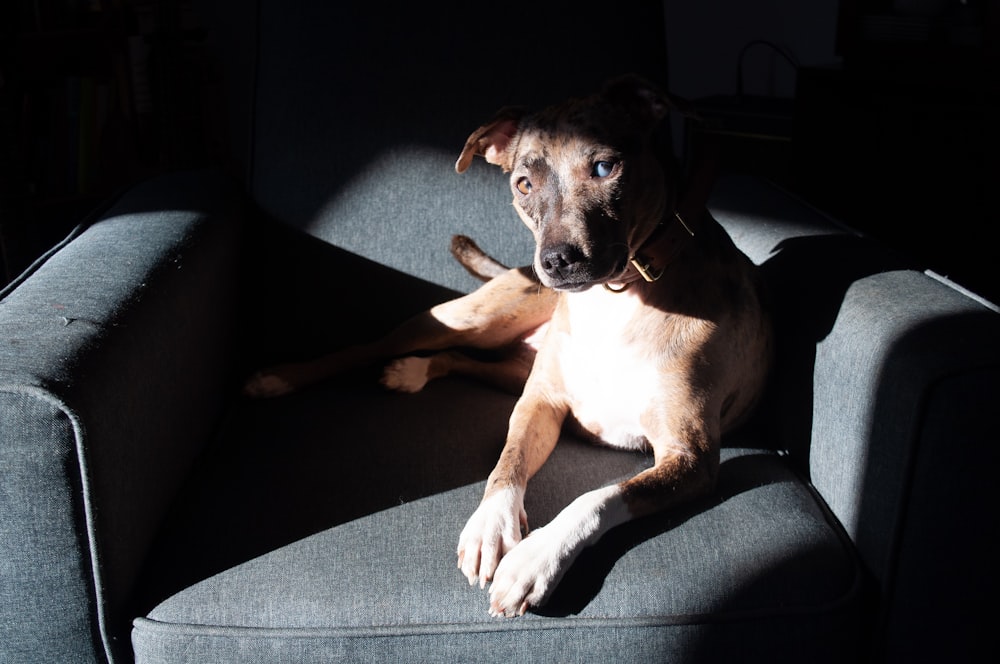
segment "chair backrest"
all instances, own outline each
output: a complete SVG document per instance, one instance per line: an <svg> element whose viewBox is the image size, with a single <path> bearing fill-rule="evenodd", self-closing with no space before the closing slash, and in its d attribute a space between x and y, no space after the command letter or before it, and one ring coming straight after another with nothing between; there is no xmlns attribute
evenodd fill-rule
<svg viewBox="0 0 1000 664"><path fill-rule="evenodd" d="M249 191L266 213L332 243L414 275L464 291L477 285L448 255L449 238L457 232L472 236L488 251L509 264L527 264L531 257L531 238L513 212L504 174L478 159L471 170L459 176L452 167L468 135L504 105L540 106L565 97L593 93L610 77L635 72L665 86L667 65L662 6L650 0L622 0L612 6L542 0L519 7L482 3L402 3L259 0L255 55L231 58L245 68L230 80L250 88L241 98L252 105L252 122L248 123ZM245 3L222 2L215 18L220 30L247 11ZM244 70L253 59L257 68L251 80Z"/></svg>

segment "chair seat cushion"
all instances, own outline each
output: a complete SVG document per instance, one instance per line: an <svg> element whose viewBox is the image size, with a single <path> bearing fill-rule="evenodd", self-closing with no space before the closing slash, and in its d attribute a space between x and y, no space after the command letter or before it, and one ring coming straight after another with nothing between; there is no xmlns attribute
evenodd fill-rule
<svg viewBox="0 0 1000 664"><path fill-rule="evenodd" d="M657 659L672 655L793 661L807 653L811 662L838 657L855 647L838 636L858 599L859 573L854 551L808 486L788 468L783 457L756 445L751 432L727 440L716 494L683 508L620 526L579 557L548 604L519 619L491 619L486 592L469 586L455 566L458 534L483 493L485 478L499 454L513 398L461 379L442 379L415 395L394 395L346 380L278 400L238 404L213 455L204 462L167 527L147 576L148 604L134 623L133 640L137 662L198 661L226 662L431 661L595 661ZM531 525L543 525L581 492L627 477L652 463L651 455L609 449L566 436L529 485L525 503Z"/></svg>

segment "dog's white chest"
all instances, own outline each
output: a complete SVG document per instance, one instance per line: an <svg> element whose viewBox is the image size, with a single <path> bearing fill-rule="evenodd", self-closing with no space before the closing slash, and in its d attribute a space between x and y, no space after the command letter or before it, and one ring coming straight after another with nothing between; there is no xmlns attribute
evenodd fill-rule
<svg viewBox="0 0 1000 664"><path fill-rule="evenodd" d="M655 359L648 354L648 346L635 341L627 331L642 303L637 298L626 293L612 294L595 288L585 292L573 294L568 311L569 328L560 341L560 367L574 417L588 430L609 444L620 447L633 448L645 446L646 442L640 418L661 386Z"/></svg>

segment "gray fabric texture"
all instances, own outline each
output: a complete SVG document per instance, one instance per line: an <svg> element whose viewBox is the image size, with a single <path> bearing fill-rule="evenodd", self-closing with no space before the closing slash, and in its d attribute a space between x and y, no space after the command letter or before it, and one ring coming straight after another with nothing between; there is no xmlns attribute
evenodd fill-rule
<svg viewBox="0 0 1000 664"><path fill-rule="evenodd" d="M882 596L875 622L887 625L887 633L876 636L872 651L892 662L924 657L952 658L975 642L975 634L984 632L988 605L998 587L996 576L984 574L997 554L995 528L973 523L969 506L997 504L988 492L998 439L989 404L1000 384L1000 331L997 308L935 277L848 229L827 225L778 190L756 186L746 178L725 178L712 196L716 214L746 251L762 264L770 283L781 348L765 413L776 448L790 450L792 461L811 479L852 537ZM941 638L945 633L965 638Z"/></svg>
<svg viewBox="0 0 1000 664"><path fill-rule="evenodd" d="M132 637L139 662L176 661L176 653L196 652L208 661L318 661L333 656L350 661L497 661L513 657L530 661L600 661L616 651L654 658L758 647L780 662L808 640L821 639L857 599L858 570L849 546L810 492L774 453L737 448L725 451L719 494L672 515L644 520L618 529L579 559L548 606L518 621L497 621L487 616L485 592L468 586L455 567L456 536L483 493L483 480L499 452L511 399L457 379L445 379L417 395L386 395L355 385L334 386L241 413L191 495L192 501L174 519L192 539L161 551L164 563L183 561L220 547L231 552L196 576L206 578L169 597L136 622ZM541 526L581 491L624 478L651 463L649 456L612 450L565 438L529 487L526 503L530 523ZM747 636L752 632L782 633L794 625L803 641L797 645L783 638L767 647ZM284 546L253 529L254 518L269 523L284 516ZM236 548L266 551L248 562L227 567ZM828 644L837 655L858 646L839 639Z"/></svg>
<svg viewBox="0 0 1000 664"><path fill-rule="evenodd" d="M920 415L932 390L941 378L987 367L1000 370L1000 358L995 351L985 351L1000 334L996 315L974 301L916 271L890 271L860 280L849 287L831 333L817 346L814 393L813 435L809 459L812 480L860 547L863 556L879 578L885 579L892 562L892 539L885 534L893 531L902 517L915 442L925 421ZM935 443L963 449L959 436Z"/></svg>
<svg viewBox="0 0 1000 664"><path fill-rule="evenodd" d="M93 628L94 582L88 543L79 539L86 534L76 444L78 429L63 405L42 390L7 384L0 384L0 604L0 661L98 661L99 638Z"/></svg>
<svg viewBox="0 0 1000 664"><path fill-rule="evenodd" d="M0 514L5 544L19 553L4 560L2 583L4 626L32 625L28 633L55 634L67 629L81 630L84 615L91 624L88 639L53 639L51 647L87 647L91 657L104 650L128 649L122 627L132 613L128 603L138 569L170 500L217 419L231 374L229 352L238 248L238 199L231 184L218 176L183 175L152 182L131 192L0 300L0 391L4 394L0 433L0 453L13 474L5 475ZM38 604L64 608L66 615L34 608ZM58 567L40 564L53 555L61 561ZM29 642L18 636L12 647ZM38 407L51 414L39 418Z"/></svg>

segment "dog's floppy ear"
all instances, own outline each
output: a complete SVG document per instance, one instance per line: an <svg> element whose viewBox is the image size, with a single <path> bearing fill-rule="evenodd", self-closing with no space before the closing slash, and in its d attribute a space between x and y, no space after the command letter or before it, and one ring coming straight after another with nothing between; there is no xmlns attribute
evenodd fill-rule
<svg viewBox="0 0 1000 664"><path fill-rule="evenodd" d="M505 172L510 170L512 166L511 159L508 148L517 132L520 121L524 114L524 109L513 107L508 107L500 110L490 122L478 129L469 136L455 166L457 172L462 173L469 167L475 155L483 156L488 163L500 166Z"/></svg>
<svg viewBox="0 0 1000 664"><path fill-rule="evenodd" d="M667 93L649 81L635 74L628 74L611 80L606 83L602 93L605 98L622 106L645 128L652 129L671 111L677 111L687 116L698 117L691 104L685 100Z"/></svg>

